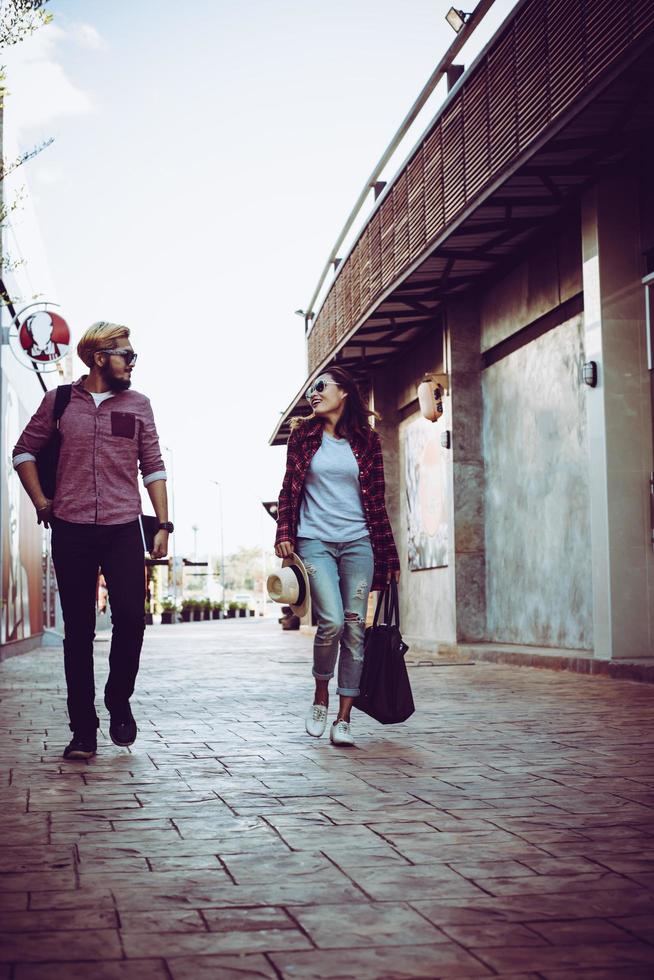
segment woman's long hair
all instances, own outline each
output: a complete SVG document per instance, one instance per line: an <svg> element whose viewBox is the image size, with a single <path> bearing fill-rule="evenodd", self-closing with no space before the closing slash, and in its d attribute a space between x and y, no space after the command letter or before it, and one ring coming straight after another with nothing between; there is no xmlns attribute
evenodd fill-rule
<svg viewBox="0 0 654 980"><path fill-rule="evenodd" d="M336 366L332 366L324 371L323 375L329 375L347 394L344 405L344 410L336 428L336 435L350 440L355 436L367 441L371 429L370 418L374 417L380 419L378 413L368 408L365 404L357 384L351 374L343 368ZM313 413L301 419L294 420L293 428L317 417Z"/></svg>

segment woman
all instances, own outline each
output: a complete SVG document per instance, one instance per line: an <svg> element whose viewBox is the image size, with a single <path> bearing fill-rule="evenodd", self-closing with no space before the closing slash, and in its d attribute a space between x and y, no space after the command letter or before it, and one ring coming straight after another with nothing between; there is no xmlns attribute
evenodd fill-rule
<svg viewBox="0 0 654 980"><path fill-rule="evenodd" d="M314 413L296 422L288 442L286 471L279 499L279 511L275 552L280 559L297 552L307 569L317 626L314 648L315 697L305 719L307 734L320 738L327 724L328 682L333 677L339 650L338 675L339 712L329 732L333 745L354 746L350 725L350 714L353 701L358 695L363 662L366 611L370 589L380 589L393 577L399 581L399 562L385 505L383 460L379 438L368 422L370 415L350 374L337 366L320 376L305 393Z"/></svg>

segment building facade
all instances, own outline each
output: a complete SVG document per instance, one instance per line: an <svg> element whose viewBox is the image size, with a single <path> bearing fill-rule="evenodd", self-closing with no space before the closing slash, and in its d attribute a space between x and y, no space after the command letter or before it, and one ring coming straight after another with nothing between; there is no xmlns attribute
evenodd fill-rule
<svg viewBox="0 0 654 980"><path fill-rule="evenodd" d="M0 558L1 580L0 660L39 646L49 638L61 643L61 613L50 549L50 536L36 521L35 511L12 465L12 452L20 433L42 400L45 390L70 380L72 361L70 353L46 373L38 373L28 359L17 355L18 345L15 341L16 327L6 301L7 296L16 312L41 299L52 300L54 293L31 199L26 197L17 208L10 206L21 198L20 190L26 179L24 166L0 180L0 199L8 205L2 225L0 279L8 294L0 300L0 325L2 332L0 351ZM4 127L3 113L0 108L0 145L6 160L18 159L19 149Z"/></svg>
<svg viewBox="0 0 654 980"><path fill-rule="evenodd" d="M385 189L364 229L341 264L307 338L310 379L336 362L353 369L370 390L385 451L388 506L402 562L401 598L403 631L414 649L466 650L621 661L654 657L652 329L648 313L654 274L654 5L638 0L617 4L576 0L523 0L455 86L399 173ZM425 376L445 376L444 415L434 424L420 415L416 389ZM309 410L298 394L270 440L284 442L291 417Z"/></svg>

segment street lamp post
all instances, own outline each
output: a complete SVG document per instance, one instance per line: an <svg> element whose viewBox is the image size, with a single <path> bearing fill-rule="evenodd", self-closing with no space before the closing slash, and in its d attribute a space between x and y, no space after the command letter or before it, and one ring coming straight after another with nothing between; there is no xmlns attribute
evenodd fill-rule
<svg viewBox="0 0 654 980"><path fill-rule="evenodd" d="M174 622L177 622L177 579L175 534L173 532L172 539L172 565L173 587L173 600L175 608L174 615ZM167 446L161 447L169 454L170 458L171 518L173 525L175 522L175 504L174 481L174 463L173 452L171 448Z"/></svg>
<svg viewBox="0 0 654 980"><path fill-rule="evenodd" d="M224 553L224 541L223 518L223 490L222 483L213 479L209 481L218 488L219 494L219 514L220 536L220 550L221 572L222 602L224 616L225 610L225 576Z"/></svg>

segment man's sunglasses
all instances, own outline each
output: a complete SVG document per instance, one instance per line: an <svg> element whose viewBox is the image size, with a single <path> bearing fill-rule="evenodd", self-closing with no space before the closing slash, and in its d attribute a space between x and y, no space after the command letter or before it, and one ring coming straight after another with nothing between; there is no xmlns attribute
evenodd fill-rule
<svg viewBox="0 0 654 980"><path fill-rule="evenodd" d="M134 365L137 360L137 353L132 350L126 349L112 349L110 350L100 350L99 353L105 353L109 355L118 355L123 357L126 365Z"/></svg>
<svg viewBox="0 0 654 980"><path fill-rule="evenodd" d="M322 378L319 378L308 387L305 393L306 400L309 401L314 393L321 394L327 385L333 384L338 386L338 383L333 381Z"/></svg>

